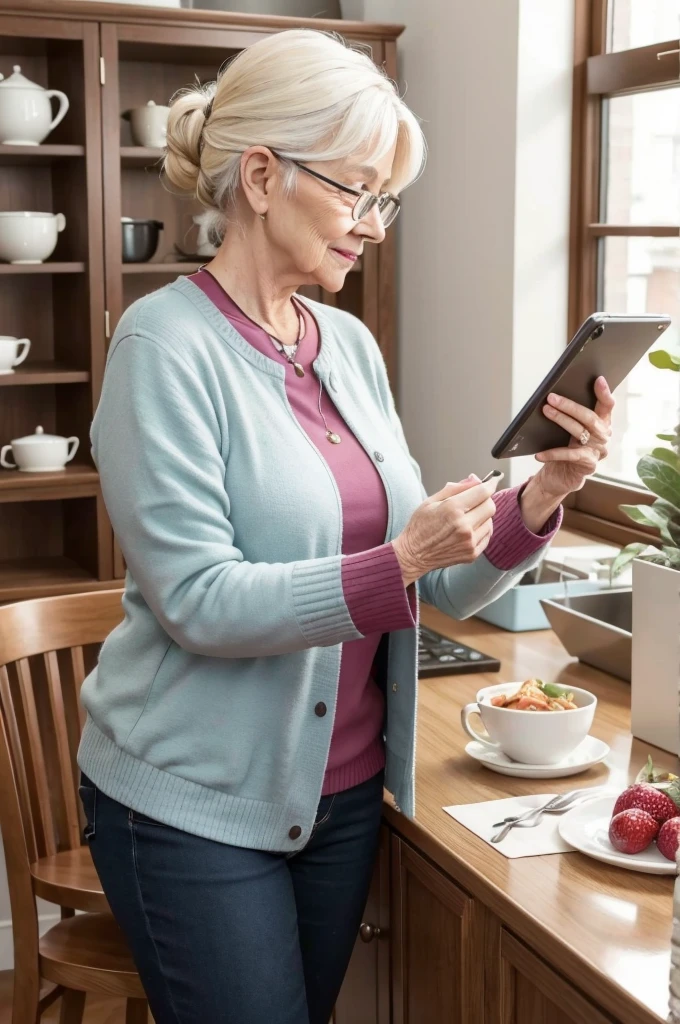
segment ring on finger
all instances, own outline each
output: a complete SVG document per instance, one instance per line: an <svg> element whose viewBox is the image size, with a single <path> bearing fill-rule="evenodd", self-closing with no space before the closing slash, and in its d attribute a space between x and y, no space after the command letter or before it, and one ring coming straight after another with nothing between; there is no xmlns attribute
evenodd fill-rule
<svg viewBox="0 0 680 1024"><path fill-rule="evenodd" d="M590 432L586 429L584 429L578 438L579 442L582 446L586 446L589 441L591 436Z"/></svg>

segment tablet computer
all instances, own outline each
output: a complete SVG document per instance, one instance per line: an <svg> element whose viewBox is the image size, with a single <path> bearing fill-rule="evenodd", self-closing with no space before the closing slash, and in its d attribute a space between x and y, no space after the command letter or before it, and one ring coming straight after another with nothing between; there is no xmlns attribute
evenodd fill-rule
<svg viewBox="0 0 680 1024"><path fill-rule="evenodd" d="M492 448L492 457L501 459L533 454L568 445L571 435L563 428L546 418L542 411L549 393L554 392L591 409L595 409L594 383L599 376L605 376L612 393L672 322L668 315L615 315L599 312L591 315L581 326L568 346L530 398Z"/></svg>

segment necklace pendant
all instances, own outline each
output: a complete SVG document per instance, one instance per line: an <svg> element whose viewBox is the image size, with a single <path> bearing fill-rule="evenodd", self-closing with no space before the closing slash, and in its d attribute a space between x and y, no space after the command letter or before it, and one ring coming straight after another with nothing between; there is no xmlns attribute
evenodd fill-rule
<svg viewBox="0 0 680 1024"><path fill-rule="evenodd" d="M335 444L341 443L341 437L336 433L330 430L326 430L326 436L330 443Z"/></svg>
<svg viewBox="0 0 680 1024"><path fill-rule="evenodd" d="M301 378L305 376L305 371L301 364L295 361L293 364L296 375Z"/></svg>

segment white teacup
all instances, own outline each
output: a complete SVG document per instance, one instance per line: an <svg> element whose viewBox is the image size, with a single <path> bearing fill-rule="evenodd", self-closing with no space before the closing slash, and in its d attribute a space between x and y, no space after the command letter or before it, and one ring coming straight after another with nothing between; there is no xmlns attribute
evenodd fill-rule
<svg viewBox="0 0 680 1024"><path fill-rule="evenodd" d="M16 366L23 362L26 358L30 349L31 344L30 340L26 338L18 339L12 336L0 335L0 374L4 375L13 373Z"/></svg>
<svg viewBox="0 0 680 1024"><path fill-rule="evenodd" d="M520 682L486 687L478 692L476 702L467 705L461 712L462 727L470 737L490 750L501 751L515 761L526 764L541 765L557 764L569 755L587 736L592 724L597 703L595 695L583 689L567 687L578 707L573 710L558 712L521 711L492 706L491 698L500 694L513 694L520 688ZM480 714L488 738L472 728L470 716Z"/></svg>

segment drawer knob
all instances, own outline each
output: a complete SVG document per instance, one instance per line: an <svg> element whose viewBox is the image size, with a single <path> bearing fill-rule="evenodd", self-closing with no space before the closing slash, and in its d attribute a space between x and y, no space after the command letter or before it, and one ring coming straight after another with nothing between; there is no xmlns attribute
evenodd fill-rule
<svg viewBox="0 0 680 1024"><path fill-rule="evenodd" d="M380 927L367 923L362 923L359 930L360 939L365 943L369 943L375 938L380 936L381 932Z"/></svg>

